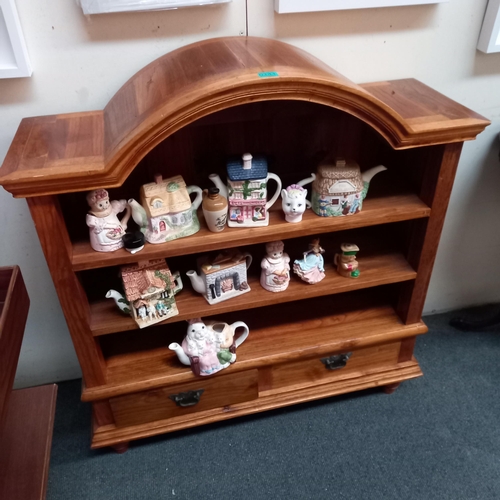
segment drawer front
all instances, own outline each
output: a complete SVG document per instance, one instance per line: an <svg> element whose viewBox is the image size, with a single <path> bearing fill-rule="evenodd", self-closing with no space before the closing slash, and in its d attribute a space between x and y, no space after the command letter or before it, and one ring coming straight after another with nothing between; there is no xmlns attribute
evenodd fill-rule
<svg viewBox="0 0 500 500"><path fill-rule="evenodd" d="M192 382L118 397L110 399L110 403L117 426L125 426L136 425L216 408L247 401L258 398L258 374L256 369L243 372L225 375L219 375L212 377L200 377Z"/></svg>
<svg viewBox="0 0 500 500"><path fill-rule="evenodd" d="M308 360L278 365L272 368L266 380L261 377L261 390L275 390L297 388L317 385L347 378L359 376L379 368L389 367L397 365L400 348L400 342L354 350L348 359L336 358L326 361L329 356L324 356Z"/></svg>

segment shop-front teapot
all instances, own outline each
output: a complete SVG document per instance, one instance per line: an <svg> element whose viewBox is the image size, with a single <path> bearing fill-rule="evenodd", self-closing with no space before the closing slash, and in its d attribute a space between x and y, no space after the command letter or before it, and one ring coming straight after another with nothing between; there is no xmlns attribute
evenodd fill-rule
<svg viewBox="0 0 500 500"><path fill-rule="evenodd" d="M206 376L214 374L230 365L236 361L236 349L245 341L249 334L249 327L244 323L240 321L230 324L214 320L205 323L202 319L198 318L189 321L187 333L181 345L174 342L169 345L169 349L174 351L182 364L190 366L194 374L198 376ZM244 330L235 340L235 335L238 328Z"/></svg>
<svg viewBox="0 0 500 500"><path fill-rule="evenodd" d="M215 185L223 196L227 198L229 207L228 220L228 227L253 227L269 225L269 209L277 199L281 191L282 184L280 179L276 174L268 172L267 161L264 156L253 156L247 152L240 158L230 159L227 163L227 189L218 174L210 174L209 178ZM277 182L277 189L271 199L267 200L267 185L270 178Z"/></svg>
<svg viewBox="0 0 500 500"><path fill-rule="evenodd" d="M327 163L318 166L317 174L296 183L302 187L313 180L311 201L313 211L318 215L323 217L352 215L361 211L363 202L368 190L371 179L376 174L387 168L380 165L361 173L359 165L352 161L347 161L342 158L337 158L334 165Z"/></svg>

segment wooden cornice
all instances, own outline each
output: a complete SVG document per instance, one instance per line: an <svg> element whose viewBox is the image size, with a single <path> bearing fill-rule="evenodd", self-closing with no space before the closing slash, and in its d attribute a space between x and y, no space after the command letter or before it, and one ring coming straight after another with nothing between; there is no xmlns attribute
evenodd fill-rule
<svg viewBox="0 0 500 500"><path fill-rule="evenodd" d="M0 185L17 197L37 196L120 186L143 157L158 144L173 133L200 118L224 109L252 102L274 100L303 100L330 106L354 115L374 128L396 149L472 140L490 123L487 119L413 79L357 85L330 68L318 59L295 47L275 40L249 37L228 37L207 40L183 47L154 61L136 74L119 90L102 111L65 114L23 119L0 170Z"/></svg>

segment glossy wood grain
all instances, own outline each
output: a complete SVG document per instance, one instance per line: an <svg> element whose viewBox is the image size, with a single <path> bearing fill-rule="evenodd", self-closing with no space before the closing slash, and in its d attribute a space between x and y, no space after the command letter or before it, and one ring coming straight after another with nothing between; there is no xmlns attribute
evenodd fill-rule
<svg viewBox="0 0 500 500"><path fill-rule="evenodd" d="M252 37L228 37L197 42L167 54L148 65L130 79L113 97L103 111L48 116L23 120L0 171L0 184L16 196L35 196L120 186L144 156L167 137L196 120L220 110L252 102L275 100L300 100L331 106L357 117L379 132L395 149L468 140L472 139L489 124L488 120L415 80L357 85L302 50L279 41ZM276 72L276 77L262 77L264 72Z"/></svg>
<svg viewBox="0 0 500 500"><path fill-rule="evenodd" d="M390 306L369 307L353 298L357 305L350 303L349 299L331 299L326 297L301 303L301 308L294 304L275 306L271 313L261 312L258 316L249 311L245 314L239 314L238 319L252 324L249 338L238 350L236 363L225 370L227 374L300 359L306 359L393 341L425 333L428 328L421 322L405 326ZM139 351L123 351L107 356L107 384L99 387L84 388L82 399L88 401L112 397L123 394L160 387L166 385L192 381L194 377L189 368L179 362L174 352L167 348L169 342L180 341L185 333L185 327L177 329L165 329L163 346Z"/></svg>
<svg viewBox="0 0 500 500"><path fill-rule="evenodd" d="M227 228L219 233L210 233L202 219L202 227L199 232L187 238L182 238L158 245L149 244L138 254L133 255L123 249L107 253L93 251L88 241L73 244L72 268L78 271L137 262L138 259L145 260L191 254L272 241L278 238L284 240L298 237L318 234L428 217L431 210L414 194L398 194L394 195L367 199L361 212L354 217L319 217L310 210L304 214L303 222L299 224L292 224L285 221L281 210L270 211L270 223L268 227L250 228Z"/></svg>
<svg viewBox="0 0 500 500"><path fill-rule="evenodd" d="M160 389L112 398L110 404L114 414L117 426L129 426L179 416L185 416L192 413L258 399L258 370L249 370L229 376L221 376L216 378L206 377L200 377L195 381L184 384L165 387ZM169 396L199 390L203 391L198 403L193 406L182 407L176 404Z"/></svg>
<svg viewBox="0 0 500 500"><path fill-rule="evenodd" d="M13 391L5 425L0 430L0 499L5 500L43 500L46 495L56 402L57 386L53 384Z"/></svg>
<svg viewBox="0 0 500 500"><path fill-rule="evenodd" d="M252 401L192 414L139 425L121 428L114 426L107 426L95 429L92 438L92 448L99 448L119 443L198 426L282 407L361 390L377 387L383 387L422 376L422 371L414 358L412 361L363 373L355 373L352 377L338 380L328 384L321 385L312 390L308 387L278 394L272 393L268 395L264 393L260 396L257 402Z"/></svg>
<svg viewBox="0 0 500 500"><path fill-rule="evenodd" d="M0 268L0 429L6 416L19 357L30 302L20 269L18 266Z"/></svg>
<svg viewBox="0 0 500 500"><path fill-rule="evenodd" d="M212 316L242 310L257 308L304 299L340 293L392 283L396 283L415 279L417 274L409 265L401 254L393 253L369 256L358 259L361 272L359 279L347 279L339 275L330 263L325 264L325 279L314 285L310 285L302 281L293 274L289 286L284 292L276 293L271 293L261 287L258 277L250 276L248 280L251 291L245 294L230 300L211 305L206 301L204 297L197 293L186 284L185 288L176 298L179 314L164 321L160 325L178 322L198 317ZM120 313L113 300L106 299L90 305L91 323L90 327L94 336L103 335L116 332L134 330L139 328L133 319Z"/></svg>

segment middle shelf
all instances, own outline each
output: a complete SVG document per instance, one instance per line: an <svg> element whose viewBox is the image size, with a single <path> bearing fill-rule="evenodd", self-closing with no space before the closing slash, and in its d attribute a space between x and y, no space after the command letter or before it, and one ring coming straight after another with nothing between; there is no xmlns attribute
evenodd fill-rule
<svg viewBox="0 0 500 500"><path fill-rule="evenodd" d="M190 288L185 288L176 298L179 314L166 320L158 325L178 322L196 317L207 317L235 311L257 308L276 304L346 292L388 284L401 282L415 279L417 274L408 263L401 253L383 253L358 258L361 271L360 277L356 279L348 279L340 276L331 264L325 263L325 271L326 277L319 283L312 285L302 282L294 274L286 291L275 293L269 292L261 287L258 277L249 276L248 280L251 290L250 292L220 303L209 305L205 298ZM112 299L104 299L90 303L90 328L94 336L99 336L118 332L138 329L137 325L132 318L119 312Z"/></svg>

